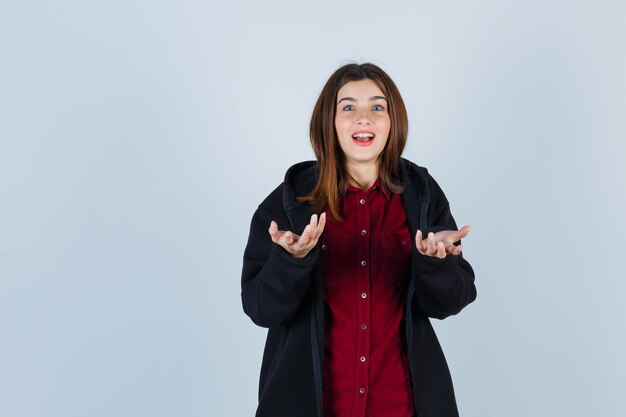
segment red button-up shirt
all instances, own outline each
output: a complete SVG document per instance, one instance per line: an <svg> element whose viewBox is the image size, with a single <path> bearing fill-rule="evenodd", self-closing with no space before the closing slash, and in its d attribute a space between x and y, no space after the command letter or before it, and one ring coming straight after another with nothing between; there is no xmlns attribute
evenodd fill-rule
<svg viewBox="0 0 626 417"><path fill-rule="evenodd" d="M340 198L340 208L344 221L333 220L327 210L327 222L322 238L322 259L325 306L324 417L414 417L414 406L410 373L403 334L402 322L412 242L401 197L382 188L378 179L366 192L353 186Z"/></svg>

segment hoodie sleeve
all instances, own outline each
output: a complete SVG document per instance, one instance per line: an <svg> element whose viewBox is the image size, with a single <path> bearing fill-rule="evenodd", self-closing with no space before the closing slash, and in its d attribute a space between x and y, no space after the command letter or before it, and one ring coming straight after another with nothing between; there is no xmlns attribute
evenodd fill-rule
<svg viewBox="0 0 626 417"><path fill-rule="evenodd" d="M281 230L286 230L288 223L284 215L278 215L262 205L256 211L251 222L249 237L244 254L242 276L242 302L244 311L252 320L256 324L263 327L278 327L290 321L296 314L309 288L310 277L319 257L319 251L317 246L302 260L294 258L280 246L272 242L268 229L272 220L276 220Z"/></svg>
<svg viewBox="0 0 626 417"><path fill-rule="evenodd" d="M464 258L462 253L458 255L448 255L443 259L420 254L413 244L412 257L412 278L416 286L418 306L427 316L440 319L459 313L463 308L475 300L477 294L474 282L474 272L470 264ZM446 230L458 230L456 223L451 213L448 202L442 190L433 178L429 175L431 194L431 204L428 215L428 231L423 231L424 237L429 232L436 232ZM460 240L454 244L460 244Z"/></svg>

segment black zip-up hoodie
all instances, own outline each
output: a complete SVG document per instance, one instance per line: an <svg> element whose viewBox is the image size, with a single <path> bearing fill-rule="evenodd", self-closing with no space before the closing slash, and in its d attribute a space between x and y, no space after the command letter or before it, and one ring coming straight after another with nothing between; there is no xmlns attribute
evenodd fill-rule
<svg viewBox="0 0 626 417"><path fill-rule="evenodd" d="M258 325L269 329L261 368L257 417L323 417L322 381L324 334L324 307L321 260L319 244L302 260L294 259L282 248L272 242L268 230L271 221L275 219L280 230L290 230L300 235L313 214L309 203L300 202L295 198L309 193L316 184L318 172L316 161L307 161L292 166L286 173L285 180L259 206L252 218L249 237L244 254L242 277L242 302L245 313ZM473 269L461 254L442 259L420 255L414 245L404 314L405 336L412 377L415 404L418 417L457 417L458 413L450 373L442 350L428 317L440 319L456 314L476 298ZM412 237L418 229L424 233L458 229L444 193L426 169L401 158L400 176L404 189L402 197Z"/></svg>

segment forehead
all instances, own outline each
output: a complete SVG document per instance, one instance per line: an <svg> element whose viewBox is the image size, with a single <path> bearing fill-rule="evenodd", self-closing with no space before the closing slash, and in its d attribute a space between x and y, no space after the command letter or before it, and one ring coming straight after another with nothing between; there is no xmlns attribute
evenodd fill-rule
<svg viewBox="0 0 626 417"><path fill-rule="evenodd" d="M337 100L341 99L343 97L352 97L356 99L361 99L366 100L373 96L384 96L383 92L376 83L376 82L370 79L364 79L357 81L351 81L342 86L337 93Z"/></svg>

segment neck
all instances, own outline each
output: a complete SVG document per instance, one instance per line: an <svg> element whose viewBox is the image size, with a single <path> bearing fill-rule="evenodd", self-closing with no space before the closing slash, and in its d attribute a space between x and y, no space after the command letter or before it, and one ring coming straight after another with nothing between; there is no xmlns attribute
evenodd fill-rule
<svg viewBox="0 0 626 417"><path fill-rule="evenodd" d="M369 164L365 165L361 164L353 164L347 163L347 170L350 176L354 179L351 183L351 185L361 188L362 190L366 190L370 188L375 182L379 175L379 164L377 163Z"/></svg>

